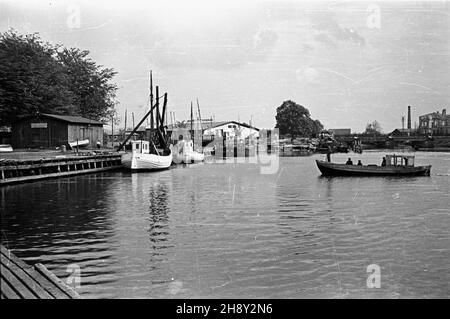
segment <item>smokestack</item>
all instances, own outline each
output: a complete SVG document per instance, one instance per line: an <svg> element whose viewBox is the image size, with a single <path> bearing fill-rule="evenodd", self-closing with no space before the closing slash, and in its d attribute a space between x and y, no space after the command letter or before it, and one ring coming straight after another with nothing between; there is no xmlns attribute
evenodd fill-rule
<svg viewBox="0 0 450 319"><path fill-rule="evenodd" d="M411 127L411 106L408 106L408 114L407 125L407 129L409 129L410 131Z"/></svg>

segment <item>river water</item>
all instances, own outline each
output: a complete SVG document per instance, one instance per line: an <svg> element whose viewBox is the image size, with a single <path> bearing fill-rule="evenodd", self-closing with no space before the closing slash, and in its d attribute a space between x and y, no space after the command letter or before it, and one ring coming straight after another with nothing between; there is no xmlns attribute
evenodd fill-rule
<svg viewBox="0 0 450 319"><path fill-rule="evenodd" d="M449 253L450 241L450 153L416 153L416 164L432 164L431 177L342 177L322 178L313 160L325 156L279 158L274 174L261 174L261 166L253 163L234 163L216 162L174 167L165 171L133 174L123 171L109 172L36 182L0 188L2 243L28 263L42 263L64 281L79 275L80 287L76 290L85 298L399 298L450 297ZM351 154L354 162L361 158L364 164L380 162L384 152L367 152L361 155ZM379 274L379 288L368 288L368 276ZM346 162L347 154L333 155L333 161Z"/></svg>

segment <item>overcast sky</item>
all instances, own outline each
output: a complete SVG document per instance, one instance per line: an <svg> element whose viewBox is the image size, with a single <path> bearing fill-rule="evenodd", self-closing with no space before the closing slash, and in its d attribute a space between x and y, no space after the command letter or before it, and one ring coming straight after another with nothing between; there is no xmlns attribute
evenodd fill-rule
<svg viewBox="0 0 450 319"><path fill-rule="evenodd" d="M152 68L155 82L160 85L160 92L169 92L169 110L175 111L177 120L188 119L190 112L190 102L198 97L203 117L215 116L215 120L239 120L247 123L253 117L253 124L262 128L274 127L276 108L285 100L290 99L308 108L313 118L317 118L328 128L350 128L354 131L362 131L367 123L377 119L386 133L401 126L401 117L406 114L407 106L412 105L413 124L421 114L450 108L450 3L441 1L427 2L364 2L246 1L230 0L100 1L0 0L0 30L15 29L22 33L39 32L43 40L89 50L94 61L117 70L119 113L123 118L125 109L139 118L144 114L148 101L148 72Z"/></svg>

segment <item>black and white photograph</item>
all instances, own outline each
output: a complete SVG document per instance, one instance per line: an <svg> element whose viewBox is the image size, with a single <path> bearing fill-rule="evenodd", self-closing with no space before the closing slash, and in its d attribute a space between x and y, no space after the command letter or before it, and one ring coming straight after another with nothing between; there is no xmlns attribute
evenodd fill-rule
<svg viewBox="0 0 450 319"><path fill-rule="evenodd" d="M281 311L275 300L318 299L450 299L450 1L156 0L0 0L0 161L1 299L137 299L171 301L163 317L196 318L268 318Z"/></svg>

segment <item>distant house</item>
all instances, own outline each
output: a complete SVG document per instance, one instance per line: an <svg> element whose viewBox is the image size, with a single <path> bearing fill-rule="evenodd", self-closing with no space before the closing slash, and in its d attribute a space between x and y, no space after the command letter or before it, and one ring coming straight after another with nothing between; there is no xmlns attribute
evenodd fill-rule
<svg viewBox="0 0 450 319"><path fill-rule="evenodd" d="M418 129L421 134L438 135L450 135L450 115L447 115L446 110L447 109L443 109L441 114L439 111L419 116L419 127Z"/></svg>
<svg viewBox="0 0 450 319"><path fill-rule="evenodd" d="M204 121L201 125L198 123L193 123L192 129L193 129L195 136L202 136L203 140L218 138L222 138L231 139L236 137L240 139L251 138L255 138L259 137L259 129L248 124L235 121L221 121L217 122L211 121ZM181 127L176 127L173 125L168 125L167 132L171 135L173 139L177 140L181 137L186 138L190 138L190 121L188 121Z"/></svg>
<svg viewBox="0 0 450 319"><path fill-rule="evenodd" d="M388 134L391 136L410 136L416 133L416 130L412 129L404 129L398 128L400 129L395 129L390 133Z"/></svg>
<svg viewBox="0 0 450 319"><path fill-rule="evenodd" d="M351 129L349 128L339 128L337 129L329 129L329 130L335 137L340 136L344 136L351 135Z"/></svg>
<svg viewBox="0 0 450 319"><path fill-rule="evenodd" d="M234 121L224 121L222 122L211 122L206 124L203 128L203 135L206 136L223 137L227 138L232 138L236 137L241 139L250 138L255 138L259 137L259 129L248 124Z"/></svg>
<svg viewBox="0 0 450 319"><path fill-rule="evenodd" d="M12 123L11 131L12 131L11 141L14 148L54 148L59 146L66 145L70 142L79 141L88 139L90 147L95 147L97 142L103 143L103 123L98 121L92 120L78 116L72 116L49 114L41 114L37 116L29 116Z"/></svg>

